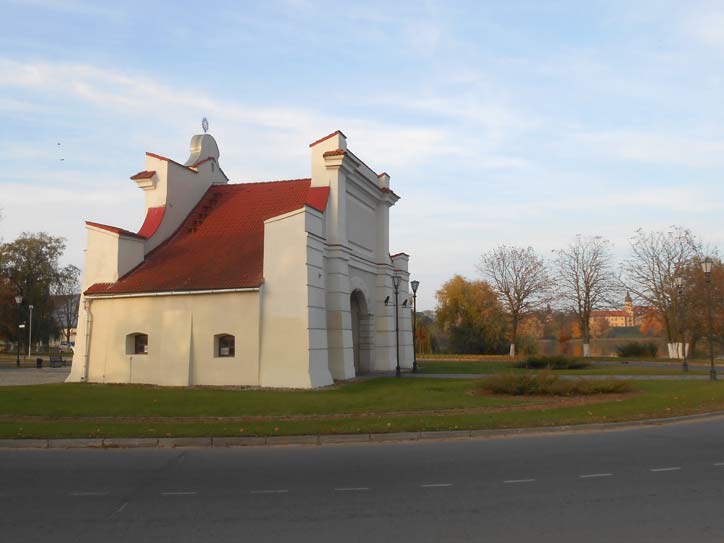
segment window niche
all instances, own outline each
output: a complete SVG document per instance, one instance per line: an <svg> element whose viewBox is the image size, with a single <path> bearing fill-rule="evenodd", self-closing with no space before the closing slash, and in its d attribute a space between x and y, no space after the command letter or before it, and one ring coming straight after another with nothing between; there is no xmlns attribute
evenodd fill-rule
<svg viewBox="0 0 724 543"><path fill-rule="evenodd" d="M126 354L131 355L144 355L148 354L148 335L140 333L133 333L126 336Z"/></svg>
<svg viewBox="0 0 724 543"><path fill-rule="evenodd" d="M214 357L235 357L235 336L228 334L218 334L214 336Z"/></svg>

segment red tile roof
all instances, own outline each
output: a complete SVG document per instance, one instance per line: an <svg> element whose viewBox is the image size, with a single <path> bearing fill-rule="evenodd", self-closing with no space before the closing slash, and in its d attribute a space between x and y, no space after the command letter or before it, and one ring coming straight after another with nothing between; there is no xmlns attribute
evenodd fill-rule
<svg viewBox="0 0 724 543"><path fill-rule="evenodd" d="M338 149L329 151L323 153L323 157L338 156L342 156L346 154L346 151L343 149Z"/></svg>
<svg viewBox="0 0 724 543"><path fill-rule="evenodd" d="M147 254L140 265L113 284L94 284L85 293L98 295L109 294L260 287L263 279L264 220L302 208L306 204L321 210L325 208L329 187L310 187L311 179L301 179L263 183L212 185L172 237Z"/></svg>
<svg viewBox="0 0 724 543"><path fill-rule="evenodd" d="M113 226L89 221L86 221L85 224L89 226L95 227L101 229L121 235L129 237L145 239L143 236L127 230Z"/></svg>

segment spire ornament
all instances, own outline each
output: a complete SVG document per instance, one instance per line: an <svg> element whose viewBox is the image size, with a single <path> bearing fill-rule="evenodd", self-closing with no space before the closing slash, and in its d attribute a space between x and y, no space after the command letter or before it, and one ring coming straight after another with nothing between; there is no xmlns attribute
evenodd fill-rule
<svg viewBox="0 0 724 543"><path fill-rule="evenodd" d="M201 125L204 133L205 135L208 131L209 125L208 121L206 117L203 117L202 120Z"/></svg>

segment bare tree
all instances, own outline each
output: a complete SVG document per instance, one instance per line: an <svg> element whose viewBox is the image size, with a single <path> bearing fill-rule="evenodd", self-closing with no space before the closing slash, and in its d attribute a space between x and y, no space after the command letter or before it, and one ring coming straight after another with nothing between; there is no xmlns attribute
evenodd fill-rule
<svg viewBox="0 0 724 543"><path fill-rule="evenodd" d="M701 254L701 244L689 230L682 227L674 226L668 232L649 232L639 229L630 241L631 255L625 262L623 268L626 287L638 298L654 308L662 320L667 340L670 358L683 356L683 340L679 337L681 328L679 322L681 314L675 281L676 275L684 275L694 259Z"/></svg>
<svg viewBox="0 0 724 543"><path fill-rule="evenodd" d="M80 269L73 265L68 265L58 271L53 288L56 302L55 309L56 320L62 329L67 343L70 343L71 333L72 329L76 327L79 307L80 293Z"/></svg>
<svg viewBox="0 0 724 543"><path fill-rule="evenodd" d="M478 267L479 272L487 278L507 312L511 322L511 333L510 356L515 357L518 328L522 320L533 312L546 306L550 300L549 292L551 284L543 259L537 256L532 247L524 248L501 245L487 253L482 255Z"/></svg>
<svg viewBox="0 0 724 543"><path fill-rule="evenodd" d="M583 356L590 356L590 340L591 336L590 321L592 311L608 306L619 290L619 284L614 274L609 241L601 237L583 237L579 235L567 248L556 251L555 265L557 293L562 304L576 315L583 338Z"/></svg>

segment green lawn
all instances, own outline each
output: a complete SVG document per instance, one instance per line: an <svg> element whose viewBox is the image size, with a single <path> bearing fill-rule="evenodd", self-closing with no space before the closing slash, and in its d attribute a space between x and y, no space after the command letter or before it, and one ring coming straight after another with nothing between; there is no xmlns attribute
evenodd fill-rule
<svg viewBox="0 0 724 543"><path fill-rule="evenodd" d="M0 437L123 437L280 435L354 433L545 426L628 420L724 410L724 383L701 381L650 381L634 382L635 395L605 399L600 403L566 406L538 398L514 398L476 395L478 381L380 378L324 390L308 391L235 390L203 388L163 388L139 386L70 384L23 387L4 387L0 392Z"/></svg>

